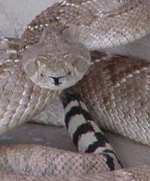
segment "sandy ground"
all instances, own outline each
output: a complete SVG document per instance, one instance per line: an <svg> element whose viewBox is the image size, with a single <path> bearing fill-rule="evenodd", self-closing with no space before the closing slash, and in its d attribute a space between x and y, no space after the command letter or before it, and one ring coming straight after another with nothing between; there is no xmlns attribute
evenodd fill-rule
<svg viewBox="0 0 150 181"><path fill-rule="evenodd" d="M25 0L27 1L21 0L0 0L0 36L15 37L19 37L25 28L27 23L37 14L42 10L49 6L57 0ZM0 139L0 145L4 145L28 143L44 144L45 145L67 150L76 150L69 137L67 132L64 128L60 127L52 127L43 125L33 124L25 124L15 129L4 135ZM149 147L136 144L123 138L119 136L114 134L106 133L107 136L110 141L115 149L124 166L126 167L142 165L146 164L150 164L150 151ZM150 58L149 48L150 46L150 36L146 36L141 40L127 46L124 46L117 48L112 49L108 51L117 52L123 54L130 55L143 58L149 60Z"/></svg>

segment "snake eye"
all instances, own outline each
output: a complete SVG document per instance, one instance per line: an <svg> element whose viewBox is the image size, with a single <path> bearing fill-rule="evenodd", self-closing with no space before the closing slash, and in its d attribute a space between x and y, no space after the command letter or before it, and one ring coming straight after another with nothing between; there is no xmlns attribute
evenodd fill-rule
<svg viewBox="0 0 150 181"><path fill-rule="evenodd" d="M39 75L42 77L44 77L44 75L42 74Z"/></svg>

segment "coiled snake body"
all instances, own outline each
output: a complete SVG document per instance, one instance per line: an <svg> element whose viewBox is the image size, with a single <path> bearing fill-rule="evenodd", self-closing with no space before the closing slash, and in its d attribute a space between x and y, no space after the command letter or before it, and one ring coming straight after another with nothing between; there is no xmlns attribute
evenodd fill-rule
<svg viewBox="0 0 150 181"><path fill-rule="evenodd" d="M81 79L91 65L89 72L76 86L75 89L81 90L84 98L91 110L92 115L99 123L102 119L102 126L108 129L113 129L123 135L145 144L149 144L149 121L148 123L149 109L148 103L149 97L149 62L140 62L123 57L114 56L113 58L108 54L98 54L90 51L100 48L116 46L130 42L143 36L149 32L150 18L150 3L148 0L138 1L98 1L68 1L58 3L44 11L29 24L20 41L20 53L13 54L9 57L9 61L3 60L1 63L0 85L1 84L1 100L0 108L1 118L0 135L32 118L37 114L53 99L64 89L73 85ZM49 156L50 150L44 147L35 147L35 149L28 146L28 153L23 153L23 160L33 153L40 156L39 153ZM41 175L45 173L49 164L45 155L37 164L44 164L46 159L46 165L40 168L44 170ZM24 147L16 147L9 154L12 160L14 153L19 149L23 152ZM4 162L6 166L1 167L3 168L8 166L9 171L16 170L11 168L9 159L5 163L6 157L4 155ZM54 162L59 165L59 160L57 160L59 154L54 155ZM10 148L2 147L2 153L3 155ZM22 176L19 178L34 180L34 177L26 177ZM3 173L3 180L8 180L7 174ZM127 172L127 178L133 178L135 177ZM21 173L26 173L29 168L25 171L23 166ZM147 174L147 166L145 169L142 174ZM145 81L145 85L141 88L141 82ZM103 61L94 66L99 59ZM117 178L117 171L114 175L114 179ZM40 180L48 178L35 178ZM23 163L18 160L18 165ZM16 175L10 175L14 179ZM127 95L130 99L125 99ZM2 48L2 56L4 48ZM125 101L126 105L122 105ZM36 170L35 174L39 173ZM93 179L97 177L96 174ZM70 157L76 158L71 155ZM139 13L141 18L139 19ZM134 22L136 23L136 28Z"/></svg>

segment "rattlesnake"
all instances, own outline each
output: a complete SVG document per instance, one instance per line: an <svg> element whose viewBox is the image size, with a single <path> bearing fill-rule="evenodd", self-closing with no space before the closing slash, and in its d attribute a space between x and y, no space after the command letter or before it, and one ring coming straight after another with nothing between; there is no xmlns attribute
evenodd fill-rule
<svg viewBox="0 0 150 181"><path fill-rule="evenodd" d="M149 25L150 21L149 16L149 9L150 5L149 1L112 1L109 7L107 2L100 4L99 1L77 1L79 2L69 1L64 1L49 8L38 16L30 23L22 37L20 45L22 53L14 55L16 59L15 61L3 61L1 67L1 83L2 87L1 91L2 103L1 114L2 112L1 121L2 125L0 128L1 134L30 119L44 108L45 105L58 94L60 94L60 90L73 85L76 81L80 80L87 70L90 65L90 55L88 50L98 49L98 48L115 46L133 41L143 36L149 32ZM125 57L127 72L118 67L122 67L122 63L117 62L118 70L116 68L114 59L114 65L106 61L108 65L102 65L102 69L106 70L106 75L104 70L103 76L109 75L110 70L113 77L104 77L111 80L110 85L108 82L104 84L108 85L108 92L104 91L103 100L107 111L113 112L113 103L109 100L114 100L112 84L116 89L121 86L116 83L126 82L126 79L128 79L127 83L123 86L131 86L131 82L128 80L139 80L139 68L142 75L148 74L147 62L138 63L134 60L132 65L127 66L129 61ZM59 58L58 67L51 67L51 63L44 61L49 58L52 59L53 64L56 65ZM137 140L142 141L147 144L149 142L149 138L144 136L143 141L138 134ZM124 32L120 26L116 27L113 26L116 21L120 21L125 31ZM110 25L106 32L106 27L99 30L99 28L105 23ZM138 13L143 15L145 22L142 18L138 21ZM93 68L95 73L98 73L101 67L101 63L97 68L98 72ZM134 22L138 22L136 28L129 22ZM133 139L135 138L134 132L128 136ZM59 59L67 58L67 64ZM21 58L23 61L23 65L25 72L22 69ZM106 4L108 8L105 12L101 11L106 8ZM90 73L90 77L95 76L94 73ZM73 49L73 54L69 54L71 49ZM57 91L50 91L46 88L52 89ZM82 61L82 65L80 68L80 59ZM93 93L98 97L98 92ZM61 54L55 54L59 50ZM26 76L26 74L30 76L31 80ZM135 90L139 85L135 84ZM86 88L82 88L86 91L85 95L87 96ZM66 78L69 83L66 85ZM47 84L47 79L51 82ZM80 86L85 84L80 82ZM42 86L47 89L39 88ZM90 89L92 89L90 83L89 85ZM126 131L124 129L123 134L125 134ZM130 17L132 21L128 21ZM52 48L55 44L56 48ZM72 58L76 60L72 62ZM132 93L130 97L134 97ZM101 83L101 80L96 79ZM81 71L83 67L84 72ZM70 77L74 79L71 81ZM121 59L124 60L123 56Z"/></svg>

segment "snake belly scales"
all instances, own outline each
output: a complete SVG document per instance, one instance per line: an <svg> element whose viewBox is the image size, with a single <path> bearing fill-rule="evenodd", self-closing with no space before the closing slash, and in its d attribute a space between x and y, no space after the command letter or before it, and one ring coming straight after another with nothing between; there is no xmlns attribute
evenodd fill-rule
<svg viewBox="0 0 150 181"><path fill-rule="evenodd" d="M89 115L85 106L78 98L73 101L73 108L77 107L78 114L77 119L81 117L81 123L74 122L75 115L69 117L68 113L73 109L68 106L71 101L67 102L64 107L66 111L66 125L70 131L71 136L79 151L88 153L74 153L57 150L42 146L30 145L20 145L12 147L1 147L0 154L1 176L1 180L73 180L120 180L118 179L131 180L150 179L149 170L148 166L126 170L121 170L98 175L99 171L113 170L120 167L119 161L103 134L92 121L93 118L102 128L113 131L138 142L149 145L149 67L149 63L144 61L139 61L133 58L122 57L105 53L100 53L93 51L102 48L118 46L132 42L144 36L149 33L150 21L150 4L149 0L140 1L124 0L105 1L95 0L91 1L83 0L69 0L57 3L45 10L32 21L27 27L20 40L6 39L1 38L0 51L1 49L0 82L1 87L0 112L1 119L0 130L1 135L13 128L31 119L39 113L54 99L65 89L77 83L73 90L81 91L81 97L88 107L92 116ZM97 141L100 137L103 138L104 146L96 145L96 151L101 150L95 154L89 154L85 147L89 144L86 140L84 146L80 143L84 143L84 137L90 133L88 132L78 136L74 127L83 127L83 125L90 130L91 137ZM66 172L75 177L56 178L47 176L52 174L55 176L65 175ZM89 173L91 175L78 177L77 175ZM16 170L16 174L3 171L5 169L12 172ZM69 165L65 171L60 169L66 167L63 165ZM36 176L28 176L30 173ZM67 100L62 100L63 104ZM75 135L77 139L73 139ZM141 88L141 83L144 84ZM84 118L88 119L86 122ZM76 171L73 173L72 169ZM72 128L69 127L73 124Z"/></svg>

